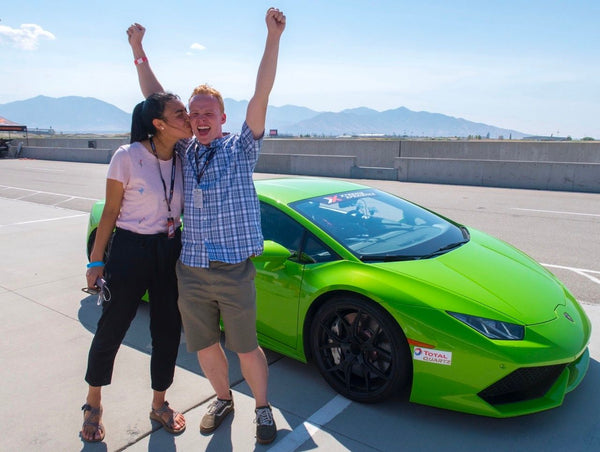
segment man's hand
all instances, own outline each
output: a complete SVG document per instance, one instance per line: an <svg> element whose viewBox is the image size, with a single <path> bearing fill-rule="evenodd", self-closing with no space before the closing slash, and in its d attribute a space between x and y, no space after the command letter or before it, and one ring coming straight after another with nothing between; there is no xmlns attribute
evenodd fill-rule
<svg viewBox="0 0 600 452"><path fill-rule="evenodd" d="M263 135L269 96L274 83L276 72L279 49L279 43L286 24L286 17L281 11L275 8L270 8L266 14L267 35L264 53L259 66L254 94L249 102L246 115L246 122L256 140Z"/></svg>
<svg viewBox="0 0 600 452"><path fill-rule="evenodd" d="M286 18L284 14L279 9L275 8L269 8L266 14L266 19L267 29L269 33L274 33L280 36L284 30L286 23Z"/></svg>

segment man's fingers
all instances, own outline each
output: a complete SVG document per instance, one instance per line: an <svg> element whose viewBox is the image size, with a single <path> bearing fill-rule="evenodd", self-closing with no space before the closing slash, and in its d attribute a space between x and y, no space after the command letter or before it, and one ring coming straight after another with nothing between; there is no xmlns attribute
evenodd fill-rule
<svg viewBox="0 0 600 452"><path fill-rule="evenodd" d="M271 18L276 22L280 24L285 24L285 20L286 20L285 16L282 11L279 10L279 9L271 7L267 12L267 18Z"/></svg>

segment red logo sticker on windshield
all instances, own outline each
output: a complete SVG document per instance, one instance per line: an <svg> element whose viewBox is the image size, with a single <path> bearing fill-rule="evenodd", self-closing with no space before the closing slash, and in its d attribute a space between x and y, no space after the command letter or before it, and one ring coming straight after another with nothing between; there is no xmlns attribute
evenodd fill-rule
<svg viewBox="0 0 600 452"><path fill-rule="evenodd" d="M324 198L328 200L328 204L338 203L344 199L342 198L341 198L337 195L335 195L330 197L326 197Z"/></svg>

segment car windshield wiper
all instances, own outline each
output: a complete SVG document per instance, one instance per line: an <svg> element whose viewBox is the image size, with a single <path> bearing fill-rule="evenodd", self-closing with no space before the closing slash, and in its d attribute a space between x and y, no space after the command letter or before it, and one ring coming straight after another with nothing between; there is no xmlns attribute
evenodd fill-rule
<svg viewBox="0 0 600 452"><path fill-rule="evenodd" d="M444 246L433 252L428 254L418 255L363 255L359 256L360 260L364 262L390 262L399 261L418 260L431 258L435 256L439 255L456 248L468 242L468 240L464 240L459 242L454 242Z"/></svg>
<svg viewBox="0 0 600 452"><path fill-rule="evenodd" d="M456 242L446 245L431 253L422 256L422 259L426 259L446 252L459 247L468 242L470 240L464 240L462 241Z"/></svg>
<svg viewBox="0 0 600 452"><path fill-rule="evenodd" d="M364 262L390 262L397 261L418 260L424 257L421 255L362 255L358 258Z"/></svg>

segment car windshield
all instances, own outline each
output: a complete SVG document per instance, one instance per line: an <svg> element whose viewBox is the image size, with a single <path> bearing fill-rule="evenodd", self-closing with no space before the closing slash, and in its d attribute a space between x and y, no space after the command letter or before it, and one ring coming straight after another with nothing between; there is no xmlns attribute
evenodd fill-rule
<svg viewBox="0 0 600 452"><path fill-rule="evenodd" d="M407 201L376 189L367 188L360 190L331 194L295 202L289 205L362 260L371 262L423 259L437 256L460 246L469 240L469 235L466 229Z"/></svg>

